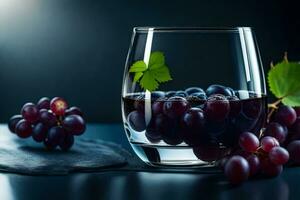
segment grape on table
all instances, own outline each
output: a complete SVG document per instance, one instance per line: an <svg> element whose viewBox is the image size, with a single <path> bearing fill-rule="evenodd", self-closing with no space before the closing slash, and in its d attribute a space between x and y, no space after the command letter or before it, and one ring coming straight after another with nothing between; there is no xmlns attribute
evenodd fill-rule
<svg viewBox="0 0 300 200"><path fill-rule="evenodd" d="M82 135L85 132L86 126L85 122L83 118L83 114L80 108L74 106L69 108L67 103L64 99L60 97L56 97L51 100L47 97L43 97L38 101L36 105L33 103L25 103L21 110L21 115L15 115L10 118L8 123L8 127L11 132L14 133L21 138L28 138L32 135L33 140L37 142L42 142L47 149L52 150L58 147L62 150L65 151L69 150L74 144L74 136Z"/></svg>

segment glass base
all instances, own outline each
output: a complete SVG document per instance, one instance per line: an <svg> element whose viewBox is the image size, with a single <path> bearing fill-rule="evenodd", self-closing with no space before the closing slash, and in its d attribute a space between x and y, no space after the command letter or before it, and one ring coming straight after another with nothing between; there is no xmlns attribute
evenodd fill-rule
<svg viewBox="0 0 300 200"><path fill-rule="evenodd" d="M160 146L150 145L138 143L134 143L130 142L131 146L140 159L150 166L159 167L165 167L188 168L205 168L216 167L216 161L211 162L203 161L196 157L193 151L193 148L185 146Z"/></svg>

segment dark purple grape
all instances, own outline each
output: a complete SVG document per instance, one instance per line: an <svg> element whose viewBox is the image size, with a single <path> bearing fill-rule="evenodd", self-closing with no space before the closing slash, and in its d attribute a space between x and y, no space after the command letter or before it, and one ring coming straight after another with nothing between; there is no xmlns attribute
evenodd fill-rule
<svg viewBox="0 0 300 200"><path fill-rule="evenodd" d="M293 134L300 134L300 117L297 117L296 121L294 123L289 129Z"/></svg>
<svg viewBox="0 0 300 200"><path fill-rule="evenodd" d="M217 139L218 138L223 135L225 135L226 130L227 126L227 125L226 121L217 121L207 120L205 125L206 129L206 133L207 137L209 137L212 143L215 143Z"/></svg>
<svg viewBox="0 0 300 200"><path fill-rule="evenodd" d="M177 145L183 142L183 139L182 139L180 134L178 130L177 131L177 126L173 125L175 126L172 127L166 132L162 135L162 138L165 143L171 145Z"/></svg>
<svg viewBox="0 0 300 200"><path fill-rule="evenodd" d="M164 103L164 107L163 108L164 114L165 114L169 117L174 119L175 118L181 117L185 111L189 109L190 106L188 101L185 98L181 97L171 97Z"/></svg>
<svg viewBox="0 0 300 200"><path fill-rule="evenodd" d="M238 155L244 157L246 159L251 155L253 154L250 152L245 151L241 149L237 149L233 151L232 150L231 155Z"/></svg>
<svg viewBox="0 0 300 200"><path fill-rule="evenodd" d="M161 141L162 137L162 134L166 134L170 126L170 122L167 117L163 114L159 114L157 115L152 117L152 118L149 124L146 129L146 133L145 135L148 140L153 143L157 143Z"/></svg>
<svg viewBox="0 0 300 200"><path fill-rule="evenodd" d="M157 99L165 97L165 93L162 91L154 91L152 92L151 93L151 99L153 100L157 100Z"/></svg>
<svg viewBox="0 0 300 200"><path fill-rule="evenodd" d="M223 170L224 170L226 163L229 159L230 157L229 156L225 156L225 157L218 161L218 166Z"/></svg>
<svg viewBox="0 0 300 200"><path fill-rule="evenodd" d="M134 104L134 108L138 111L142 113L146 112L145 111L145 95L143 94L138 96L135 99ZM161 100L166 97L165 93L161 91L155 91L151 93L151 101L155 101L160 99Z"/></svg>
<svg viewBox="0 0 300 200"><path fill-rule="evenodd" d="M9 120L8 125L9 130L13 133L15 133L16 124L21 120L23 119L22 115L16 115L12 116Z"/></svg>
<svg viewBox="0 0 300 200"><path fill-rule="evenodd" d="M74 142L74 136L71 134L67 133L66 132L63 138L63 139L59 145L60 149L64 151L67 151L68 150L73 146Z"/></svg>
<svg viewBox="0 0 300 200"><path fill-rule="evenodd" d="M231 96L232 94L231 90L228 88L221 85L218 85L214 84L216 85L211 85L207 88L206 93L207 96L210 96L216 94L220 94L226 96Z"/></svg>
<svg viewBox="0 0 300 200"><path fill-rule="evenodd" d="M223 121L228 115L230 111L230 105L228 100L222 95L213 95L209 97L205 104L205 108L204 109L206 117L211 120L216 121Z"/></svg>
<svg viewBox="0 0 300 200"><path fill-rule="evenodd" d="M197 92L198 93L193 93L190 95L188 96L191 97L196 97L201 100L206 100L207 98L206 94L205 93Z"/></svg>
<svg viewBox="0 0 300 200"><path fill-rule="evenodd" d="M289 153L290 157L290 160L295 164L300 165L300 140L294 140L296 141L292 141L289 145L288 143L287 149Z"/></svg>
<svg viewBox="0 0 300 200"><path fill-rule="evenodd" d="M192 107L195 107L203 109L204 107L205 100L203 99L198 98L200 97L193 96L190 96L186 97L186 99L189 103L191 108Z"/></svg>
<svg viewBox="0 0 300 200"><path fill-rule="evenodd" d="M262 138L261 141L261 145L262 149L266 152L270 152L272 148L279 146L279 142L273 137L269 136L266 136Z"/></svg>
<svg viewBox="0 0 300 200"><path fill-rule="evenodd" d="M285 140L287 136L288 132L287 128L284 126L280 124L275 122L273 122L269 123L266 127L265 134L265 136L271 136L277 139L279 143L283 143Z"/></svg>
<svg viewBox="0 0 300 200"><path fill-rule="evenodd" d="M276 165L282 165L286 163L289 159L289 154L287 150L281 147L274 147L274 149L273 147L269 153L269 157L270 161Z"/></svg>
<svg viewBox="0 0 300 200"><path fill-rule="evenodd" d="M63 140L65 135L65 131L62 127L58 126L57 126L50 128L48 132L47 136L44 141L45 142L47 143L47 147L49 146L51 148L55 148L60 144L61 144Z"/></svg>
<svg viewBox="0 0 300 200"><path fill-rule="evenodd" d="M185 92L186 93L188 94L186 95L190 95L196 93L201 93L205 94L204 90L202 88L196 87L190 87L186 89Z"/></svg>
<svg viewBox="0 0 300 200"><path fill-rule="evenodd" d="M37 104L37 107L40 111L41 109L45 109L49 110L50 108L50 99L48 97L44 97L40 99Z"/></svg>
<svg viewBox="0 0 300 200"><path fill-rule="evenodd" d="M56 97L52 99L50 103L50 107L53 113L58 116L63 116L65 114L65 110L68 108L68 104L67 104L66 100L62 99L64 98L58 97Z"/></svg>
<svg viewBox="0 0 300 200"><path fill-rule="evenodd" d="M263 174L269 177L273 177L277 176L281 173L283 169L282 165L276 165L269 160L269 158L265 158L260 160L261 166L261 170Z"/></svg>
<svg viewBox="0 0 300 200"><path fill-rule="evenodd" d="M40 142L44 141L47 135L48 130L47 126L42 123L40 123L36 124L33 128L32 133L32 137L36 142Z"/></svg>
<svg viewBox="0 0 300 200"><path fill-rule="evenodd" d="M203 110L199 108L194 108L196 107L192 108L191 108L183 115L182 120L183 126L187 128L194 129L203 129L204 127L205 120L203 112Z"/></svg>
<svg viewBox="0 0 300 200"><path fill-rule="evenodd" d="M137 111L133 111L131 112L130 112L127 118L127 122L128 121L130 127L134 130L140 132L145 130L146 128L145 118L143 113Z"/></svg>
<svg viewBox="0 0 300 200"><path fill-rule="evenodd" d="M296 112L292 107L288 106L280 106L277 112L276 112L274 117L275 121L279 123L288 127L292 125L296 120L297 116Z"/></svg>
<svg viewBox="0 0 300 200"><path fill-rule="evenodd" d="M260 162L259 158L254 154L250 154L252 155L249 155L246 159L248 162L250 169L250 177L256 175L260 170Z"/></svg>
<svg viewBox="0 0 300 200"><path fill-rule="evenodd" d="M300 140L300 118L297 118L294 124L285 131L288 132L287 137L284 143L285 147L286 146L291 142L295 140Z"/></svg>
<svg viewBox="0 0 300 200"><path fill-rule="evenodd" d="M73 106L75 107L71 107L66 110L65 113L66 116L71 115L76 115L83 116L83 114L80 108Z"/></svg>
<svg viewBox="0 0 300 200"><path fill-rule="evenodd" d="M137 97L134 102L134 108L138 111L142 113L146 112L145 111L145 104L144 95L141 95Z"/></svg>
<svg viewBox="0 0 300 200"><path fill-rule="evenodd" d="M297 115L297 117L300 117L300 107L294 107L294 109Z"/></svg>
<svg viewBox="0 0 300 200"><path fill-rule="evenodd" d="M77 115L70 115L66 117L65 118L62 123L63 127L67 130L67 132L72 134L75 135L79 135L83 134L86 128L85 122L83 118L81 116Z"/></svg>
<svg viewBox="0 0 300 200"><path fill-rule="evenodd" d="M158 132L154 130L148 129L150 130L146 132L145 135L148 140L152 143L159 143L161 141L162 137L159 132Z"/></svg>
<svg viewBox="0 0 300 200"><path fill-rule="evenodd" d="M151 120L149 125L147 127L146 132L146 136L149 141L155 143L159 142L163 138L164 142L170 145L176 145L182 142L182 140L178 132L178 123L174 120L169 118L165 115L164 114L160 114L156 116L153 116Z"/></svg>
<svg viewBox="0 0 300 200"><path fill-rule="evenodd" d="M21 113L24 119L25 119L29 122L32 123L36 123L39 119L39 111L37 107L32 103L27 103L22 107L21 112Z"/></svg>
<svg viewBox="0 0 300 200"><path fill-rule="evenodd" d="M152 113L153 115L157 115L163 113L163 111L164 101L163 101L159 99L153 103L152 106Z"/></svg>
<svg viewBox="0 0 300 200"><path fill-rule="evenodd" d="M167 98L172 97L176 94L176 91L169 91L167 92L166 93L166 97L169 97Z"/></svg>
<svg viewBox="0 0 300 200"><path fill-rule="evenodd" d="M23 138L27 138L31 136L32 132L32 128L30 122L26 121L28 120L23 119L19 121L16 125L15 132L19 137Z"/></svg>
<svg viewBox="0 0 300 200"><path fill-rule="evenodd" d="M240 135L239 140L239 144L241 148L245 151L250 152L255 152L259 146L259 141L257 137L257 136L252 133L248 132L244 132Z"/></svg>
<svg viewBox="0 0 300 200"><path fill-rule="evenodd" d="M256 98L252 98L245 100L242 104L242 111L247 118L250 119L257 119L260 114L261 114L262 110L262 104L260 99Z"/></svg>
<svg viewBox="0 0 300 200"><path fill-rule="evenodd" d="M228 96L226 97L229 102L230 106L230 110L229 115L231 117L236 117L240 114L241 110L241 103L238 97L236 96Z"/></svg>
<svg viewBox="0 0 300 200"><path fill-rule="evenodd" d="M235 155L237 156L232 156L226 163L224 170L224 172L227 177L232 184L239 184L248 179L250 172L250 167L247 160L245 158Z"/></svg>
<svg viewBox="0 0 300 200"><path fill-rule="evenodd" d="M287 137L283 145L283 146L287 147L290 143L296 140L300 140L300 132L289 132Z"/></svg>
<svg viewBox="0 0 300 200"><path fill-rule="evenodd" d="M185 142L186 143L190 145L198 144L201 142L201 138L203 138L203 135L205 126L205 118L202 109L198 108L190 108L183 116L181 120L181 125L182 129L181 133L182 137Z"/></svg>
<svg viewBox="0 0 300 200"><path fill-rule="evenodd" d="M40 117L40 120L41 122L49 127L51 127L57 125L58 121L57 123L57 119L56 117L52 112L45 109L41 109L39 113Z"/></svg>
<svg viewBox="0 0 300 200"><path fill-rule="evenodd" d="M179 91L176 92L174 96L181 97L185 97L189 95L184 91L179 90Z"/></svg>
<svg viewBox="0 0 300 200"><path fill-rule="evenodd" d="M193 147L193 152L197 158L203 161L207 162L211 162L219 160L225 156L227 152L227 151L223 149L218 146L210 146L205 144L201 144Z"/></svg>

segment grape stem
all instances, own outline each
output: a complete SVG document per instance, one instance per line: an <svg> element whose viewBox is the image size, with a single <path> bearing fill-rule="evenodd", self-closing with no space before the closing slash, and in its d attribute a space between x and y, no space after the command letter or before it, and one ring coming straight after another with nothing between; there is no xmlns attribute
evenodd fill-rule
<svg viewBox="0 0 300 200"><path fill-rule="evenodd" d="M268 108L269 110L267 118L267 123L269 123L272 116L274 112L278 109L278 105L281 103L282 99L281 97L280 99L279 99L274 102L270 104L268 104Z"/></svg>

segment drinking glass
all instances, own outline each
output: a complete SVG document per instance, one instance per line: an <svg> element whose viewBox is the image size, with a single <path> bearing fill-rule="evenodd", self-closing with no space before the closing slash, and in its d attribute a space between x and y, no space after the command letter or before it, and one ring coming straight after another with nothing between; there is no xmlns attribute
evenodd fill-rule
<svg viewBox="0 0 300 200"><path fill-rule="evenodd" d="M124 70L122 93L122 113L124 128L130 144L138 157L146 163L153 166L213 166L221 159L237 149L239 136L242 132L249 131L259 136L266 120L267 108L266 88L263 69L256 40L252 29L248 27L218 28L193 28L135 27L133 33Z"/></svg>

